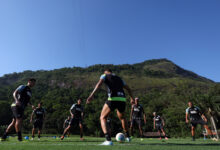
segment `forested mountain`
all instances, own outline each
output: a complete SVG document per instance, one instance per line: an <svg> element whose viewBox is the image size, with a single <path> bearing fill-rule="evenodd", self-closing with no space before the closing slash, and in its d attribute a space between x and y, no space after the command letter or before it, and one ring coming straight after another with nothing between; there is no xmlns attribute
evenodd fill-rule
<svg viewBox="0 0 220 150"><path fill-rule="evenodd" d="M146 131L152 131L152 112L156 111L164 117L166 121L166 128L170 136L185 136L190 135L189 128L185 123L185 110L187 106L187 101L192 101L198 106L208 115L208 106L214 110L216 121L219 119L220 89L220 84L200 76L190 71L188 71L176 65L172 62L166 59L155 59L131 65L127 64L123 65L96 65L85 68L76 67L56 69L49 71L42 70L36 71L26 71L19 73L7 74L0 78L0 125L5 125L9 123L11 119L10 105L13 101L12 94L18 85L25 84L28 78L37 78L37 83L33 90L33 95L32 102L36 105L38 101L43 101L45 107L47 112L47 118L45 122L45 133L61 133L64 119L69 115L69 109L74 102L80 97L84 100L83 102L85 109L85 117L84 121L86 134L98 136L102 134L99 121L99 117L101 109L107 97L106 89L104 86L97 93L93 102L89 105L85 105L85 101L94 87L100 76L106 68L112 69L114 73L122 77L126 83L130 86L134 93L134 95L140 97L140 103L143 105L148 118L148 122L145 128ZM29 122L30 116L32 110L29 107L25 112L24 131L29 133L32 126ZM120 128L120 123L113 114L113 134L121 130ZM127 114L129 117L130 105L128 100L127 110ZM218 127L220 127L219 122L218 123Z"/></svg>

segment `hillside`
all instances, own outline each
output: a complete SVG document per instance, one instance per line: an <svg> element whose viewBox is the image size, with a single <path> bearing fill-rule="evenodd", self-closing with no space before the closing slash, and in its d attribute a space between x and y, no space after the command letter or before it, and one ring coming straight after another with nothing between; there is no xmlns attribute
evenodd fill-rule
<svg viewBox="0 0 220 150"><path fill-rule="evenodd" d="M26 71L19 73L7 74L0 78L0 108L4 107L6 110L0 111L1 117L0 125L6 124L11 120L7 115L11 113L8 105L13 101L12 97L12 93L19 84L26 84L26 80L31 77L37 78L37 82L36 86L33 90L33 96L32 101L36 104L39 100L43 101L49 117L46 123L46 127L50 130L46 132L53 133L61 132L63 120L68 114L68 110L70 106L79 97L86 99L106 67L113 70L113 72L122 77L125 81L132 89L135 95L141 98L141 102L145 108L148 117L152 118L151 113L154 111L158 111L170 122L166 125L172 127L178 119L179 125L175 127L181 132L181 137L186 135L185 131L180 128L184 123L184 113L187 101L189 100L193 101L202 108L213 107L218 102L220 93L220 85L210 80L200 76L190 71L183 69L167 59L154 59L131 65L127 64L121 65L96 65L85 68L76 67L70 68L64 68L47 71L42 70L36 71ZM94 103L86 106L86 112L85 122L87 125L85 131L88 134L102 133L99 131L101 130L94 127L99 127L99 116L101 108L107 96L104 85L101 91L96 94ZM31 127L27 119L24 129L28 132ZM145 128L149 131L152 127L152 124L150 124ZM169 133L174 135L175 133L173 129L169 129ZM118 124L113 115L113 124ZM27 117L31 111L29 108L26 113ZM127 110L129 113L130 106L128 106ZM172 113L178 113L173 116ZM120 129L115 129L116 131Z"/></svg>

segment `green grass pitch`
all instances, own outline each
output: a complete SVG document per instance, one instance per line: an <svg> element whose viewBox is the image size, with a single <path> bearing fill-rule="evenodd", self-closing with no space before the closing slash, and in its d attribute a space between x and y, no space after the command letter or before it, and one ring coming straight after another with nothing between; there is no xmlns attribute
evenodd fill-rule
<svg viewBox="0 0 220 150"><path fill-rule="evenodd" d="M144 138L143 142L138 138L133 138L131 142L129 143L125 142L123 143L119 143L114 140L116 139L113 139L114 146L100 146L99 144L103 142L105 138L85 137L84 141L80 141L79 137L77 136L66 138L62 141L58 138L54 139L51 135L51 137L42 137L39 141L36 137L33 141L24 139L22 142L18 142L16 137L11 137L10 136L9 141L0 142L0 150L113 150L111 149L118 150L220 150L220 141L216 142L209 139L205 140L201 139L196 139L198 140L192 142L190 138L184 139L176 139L172 138L167 141L163 140L154 139L148 138Z"/></svg>

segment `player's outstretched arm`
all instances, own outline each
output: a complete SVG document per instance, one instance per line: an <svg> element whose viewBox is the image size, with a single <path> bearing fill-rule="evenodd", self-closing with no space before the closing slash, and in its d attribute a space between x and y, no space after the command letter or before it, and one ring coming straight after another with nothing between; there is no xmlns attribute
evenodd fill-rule
<svg viewBox="0 0 220 150"><path fill-rule="evenodd" d="M207 122L207 119L203 113L201 116L204 121Z"/></svg>
<svg viewBox="0 0 220 150"><path fill-rule="evenodd" d="M86 104L89 104L93 97L95 93L100 87L104 81L103 79L100 79L96 85L93 91L87 99Z"/></svg>
<svg viewBox="0 0 220 150"><path fill-rule="evenodd" d="M21 105L17 98L18 90L19 89L16 89L13 94L13 97L17 106L20 106Z"/></svg>
<svg viewBox="0 0 220 150"><path fill-rule="evenodd" d="M133 109L133 104L131 107L130 117L130 121L132 121Z"/></svg>
<svg viewBox="0 0 220 150"><path fill-rule="evenodd" d="M146 116L145 112L143 112L144 120L145 125L147 123Z"/></svg>
<svg viewBox="0 0 220 150"><path fill-rule="evenodd" d="M31 123L32 123L34 112L34 110L31 115L30 122Z"/></svg>
<svg viewBox="0 0 220 150"><path fill-rule="evenodd" d="M186 123L189 123L188 118L188 114L187 111L185 117Z"/></svg>
<svg viewBox="0 0 220 150"><path fill-rule="evenodd" d="M153 119L154 128L155 130L155 119Z"/></svg>

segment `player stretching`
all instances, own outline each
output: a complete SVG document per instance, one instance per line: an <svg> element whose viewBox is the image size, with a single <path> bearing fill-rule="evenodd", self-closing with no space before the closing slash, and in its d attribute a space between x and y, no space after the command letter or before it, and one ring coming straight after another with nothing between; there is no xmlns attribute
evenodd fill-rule
<svg viewBox="0 0 220 150"><path fill-rule="evenodd" d="M31 88L35 86L36 80L32 78L33 79L29 79L27 85L21 85L14 91L13 96L13 97L15 101L16 102L12 103L11 107L13 114L13 119L11 123L6 130L2 137L2 141L6 140L7 137L12 128L15 127L16 132L18 136L18 141L22 141L22 136L21 131L23 118L24 112L25 109L28 104L32 106L32 109L34 109L34 106L31 104L30 99L32 95L31 92Z"/></svg>
<svg viewBox="0 0 220 150"><path fill-rule="evenodd" d="M68 116L68 118L64 121L63 126L64 131L69 125L71 120L70 116ZM67 134L69 138L70 135L70 131L68 129Z"/></svg>
<svg viewBox="0 0 220 150"><path fill-rule="evenodd" d="M140 137L143 138L142 122L143 118L144 120L144 124L146 124L146 115L142 106L142 105L139 104L139 100L136 96L135 100L135 104L132 105L130 116L131 124L130 128L132 137L133 135L133 129L136 123L136 125L137 125L139 129ZM143 140L142 138L141 140Z"/></svg>
<svg viewBox="0 0 220 150"><path fill-rule="evenodd" d="M185 120L186 118L186 123L189 123L188 117L190 117L191 127L192 140L195 141L195 129L197 125L198 124L199 124L203 125L206 130L208 133L208 135L212 136L212 133L207 124L207 120L205 116L203 115L205 114L202 114L199 108L195 106L194 106L192 102L188 102L188 106L189 106L186 110L186 115Z"/></svg>
<svg viewBox="0 0 220 150"><path fill-rule="evenodd" d="M40 135L42 130L43 124L45 117L45 110L46 109L42 108L42 102L39 102L38 105L39 106L35 109L34 110L32 113L30 121L32 124L33 117L35 114L35 120L33 125L32 134L32 140L34 140L35 134L35 129L38 128L38 140L40 140Z"/></svg>
<svg viewBox="0 0 220 150"><path fill-rule="evenodd" d="M76 104L73 104L71 108L70 109L71 119L70 123L66 129L64 131L63 135L61 136L61 140L63 140L66 134L69 130L74 124L78 124L80 128L80 140L83 140L83 123L82 125L83 117L83 112L84 110L82 104L81 106L81 101L83 100L79 99L78 99Z"/></svg>
<svg viewBox="0 0 220 150"><path fill-rule="evenodd" d="M126 101L125 94L123 88L125 88L128 92L133 102L133 98L132 93L130 89L121 78L113 74L111 70L109 69L108 69L104 71L104 73L100 78L93 91L87 100L87 105L92 100L95 93L100 87L104 82L108 88L108 99L104 105L102 110L100 118L101 124L102 129L105 135L106 141L101 144L102 145L113 145L110 134L109 134L106 126L107 118L111 112L117 109L117 113L118 117L121 121L122 125L122 129L123 128L127 138L125 139L128 141L130 141L130 136L129 134L127 122L125 118L124 111L125 113Z"/></svg>
<svg viewBox="0 0 220 150"><path fill-rule="evenodd" d="M156 112L153 113L154 119L153 117L154 125L154 130L156 127L160 136L159 140L160 139L161 140L162 139L161 135L161 131L162 132L166 140L168 140L168 139L163 128L165 125L163 118L156 114Z"/></svg>

